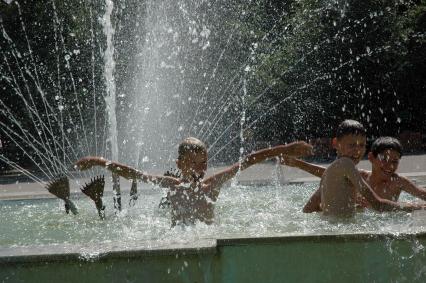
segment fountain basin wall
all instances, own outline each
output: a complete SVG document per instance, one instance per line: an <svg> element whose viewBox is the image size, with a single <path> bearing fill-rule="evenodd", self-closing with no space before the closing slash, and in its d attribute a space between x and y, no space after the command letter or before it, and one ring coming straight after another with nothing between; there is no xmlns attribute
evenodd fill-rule
<svg viewBox="0 0 426 283"><path fill-rule="evenodd" d="M283 237L208 239L189 244L151 247L146 247L146 243L142 243L143 248L133 247L123 247L111 245L102 247L103 252L96 255L84 255L84 246L63 246L52 245L48 246L7 248L0 249L0 277L3 282L79 282L335 282L339 281L352 282L423 282L426 278L426 255L424 249L426 242L426 233L397 235L385 234L303 235L299 235Z"/></svg>

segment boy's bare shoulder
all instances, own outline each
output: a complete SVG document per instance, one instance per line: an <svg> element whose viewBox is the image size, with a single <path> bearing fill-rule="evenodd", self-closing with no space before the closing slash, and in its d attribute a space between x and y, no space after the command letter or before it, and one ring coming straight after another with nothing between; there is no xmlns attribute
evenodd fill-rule
<svg viewBox="0 0 426 283"><path fill-rule="evenodd" d="M330 178L330 177L334 179L339 177L340 176L344 179L347 174L347 173L352 171L355 166L353 162L350 158L346 157L340 157L330 164L325 171L322 177L322 179L326 179Z"/></svg>
<svg viewBox="0 0 426 283"><path fill-rule="evenodd" d="M407 177L403 176L399 175L401 174L394 173L391 178L391 182L398 185L403 186L410 184L412 184L412 180L411 182Z"/></svg>
<svg viewBox="0 0 426 283"><path fill-rule="evenodd" d="M351 158L347 157L343 157L345 156L338 158L335 162L341 165L343 164L347 164L354 165L354 163Z"/></svg>
<svg viewBox="0 0 426 283"><path fill-rule="evenodd" d="M354 166L354 164L352 160L350 158L346 157L340 157L331 163L328 167L326 171L330 169L339 169L344 168L348 166Z"/></svg>

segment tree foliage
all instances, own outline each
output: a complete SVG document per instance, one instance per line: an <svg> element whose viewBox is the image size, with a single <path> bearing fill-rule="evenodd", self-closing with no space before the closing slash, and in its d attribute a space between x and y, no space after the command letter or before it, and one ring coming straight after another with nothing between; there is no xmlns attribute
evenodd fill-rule
<svg viewBox="0 0 426 283"><path fill-rule="evenodd" d="M403 130L425 131L424 124L424 111L419 107L424 101L425 82L422 78L425 68L425 1L324 1L308 0L306 1L286 1L287 5L274 5L275 1L257 1L265 4L273 5L272 17L267 9L259 8L259 13L248 22L247 27L258 38L267 37L259 45L254 66L253 97L267 88L267 93L261 107L254 110L255 114L270 110L274 111L264 122L264 128L274 128L277 132L258 130L267 140L278 136L283 140L308 137L331 136L336 125L343 119L354 118L364 123L372 136L389 135L396 135Z"/></svg>

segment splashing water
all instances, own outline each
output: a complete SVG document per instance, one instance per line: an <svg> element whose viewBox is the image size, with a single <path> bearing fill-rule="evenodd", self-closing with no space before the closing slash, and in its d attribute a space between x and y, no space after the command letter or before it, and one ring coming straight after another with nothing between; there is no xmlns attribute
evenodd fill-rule
<svg viewBox="0 0 426 283"><path fill-rule="evenodd" d="M136 242L150 245L180 243L190 243L194 240L234 237L257 237L318 234L365 233L409 233L424 232L425 226L411 224L416 221L412 214L400 212L396 213L379 213L367 210L357 214L355 218L344 223L331 223L317 214L303 214L301 209L318 184L314 184L275 186L237 186L223 188L219 199L215 206L215 222L211 226L199 223L195 226L170 228L170 214L168 210L158 208L158 204L164 193L160 188L144 188L144 197L139 199L134 207L124 210L115 218L110 208L113 204L108 196L104 197L107 210L105 222L98 219L96 210L92 202L86 198L74 200L79 208L80 215L72 217L63 213L63 204L57 200L1 201L0 209L3 216L3 232L0 236L0 246L16 246L51 244L76 244L93 245L95 251L100 244L116 242L132 244Z"/></svg>

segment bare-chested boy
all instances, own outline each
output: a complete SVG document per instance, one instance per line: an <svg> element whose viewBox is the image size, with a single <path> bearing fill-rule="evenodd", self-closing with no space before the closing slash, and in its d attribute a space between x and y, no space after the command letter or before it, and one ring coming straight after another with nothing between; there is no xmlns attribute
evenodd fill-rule
<svg viewBox="0 0 426 283"><path fill-rule="evenodd" d="M372 189L381 197L390 200L397 201L402 191L410 194L423 200L426 200L426 190L417 186L405 177L396 174L402 154L402 147L400 143L397 139L390 137L380 137L372 145L371 150L368 154L368 158L372 166L372 171L370 172L363 170L363 176Z"/></svg>
<svg viewBox="0 0 426 283"><path fill-rule="evenodd" d="M295 156L304 156L312 154L312 146L304 142L296 142L285 145L281 145L257 151L246 156L241 163L237 163L209 177L204 179L207 168L207 161L208 157L206 145L196 138L191 137L186 139L179 145L178 152L177 166L181 173L181 178L177 178L170 176L158 176L145 173L125 165L109 161L103 158L97 157L86 157L81 159L76 162L76 167L82 170L88 169L94 166L100 166L105 167L112 172L129 179L138 179L142 181L157 184L162 187L169 188L168 197L171 203L172 213L172 227L179 223L188 224L192 224L199 221L209 224L213 223L214 215L214 203L217 199L222 185L236 175L239 170L244 170L250 166L263 161L269 158L286 155Z"/></svg>
<svg viewBox="0 0 426 283"><path fill-rule="evenodd" d="M355 166L361 160L364 155L366 146L366 132L363 126L359 122L352 120L345 120L339 126L337 130L336 136L333 140L333 146L336 150L338 158L326 169L319 166L311 166L311 164L301 161L296 161L296 166L321 178L320 187L313 195L303 209L304 212L310 212L322 210L324 215L341 216L352 216L355 212L355 204L363 201L363 199L374 209L381 211L401 210L410 211L418 209L423 209L426 205L407 204L397 203L391 200L381 197L367 184L362 175ZM289 162L284 159L283 163Z"/></svg>
<svg viewBox="0 0 426 283"><path fill-rule="evenodd" d="M372 166L372 172L360 169L358 170L362 177L379 197L394 201L398 201L401 192L404 191L423 200L426 200L426 190L417 186L405 177L401 176L396 173L402 154L402 147L399 141L392 137L380 137L374 141L368 154L368 158ZM284 157L281 164L299 168L321 178L326 168L318 165L313 164L291 157ZM320 211L320 199L313 196L303 209L306 212ZM359 206L372 207L364 198L358 198L357 202Z"/></svg>

